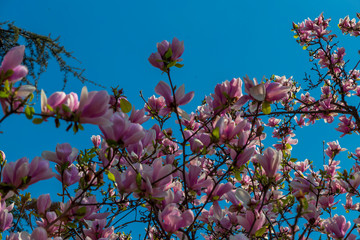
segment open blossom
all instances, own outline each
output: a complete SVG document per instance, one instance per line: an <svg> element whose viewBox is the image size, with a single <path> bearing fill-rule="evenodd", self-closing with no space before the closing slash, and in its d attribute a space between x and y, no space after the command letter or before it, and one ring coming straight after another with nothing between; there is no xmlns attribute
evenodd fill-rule
<svg viewBox="0 0 360 240"><path fill-rule="evenodd" d="M255 157L257 162L261 163L260 164L263 168L267 176L271 178L272 177L274 177L276 173L280 166L280 164L282 160L282 152L280 151L275 150L272 148L268 148L264 151L264 155L257 154Z"/></svg>
<svg viewBox="0 0 360 240"><path fill-rule="evenodd" d="M171 89L169 85L163 81L160 81L155 88L155 92L160 95L164 97L166 105L170 108L174 107L175 101L176 100L176 106L185 105L188 103L192 100L194 96L194 92L192 91L186 94L185 93L185 89L184 85L182 85L177 89L175 93L175 98L172 94L172 93Z"/></svg>
<svg viewBox="0 0 360 240"><path fill-rule="evenodd" d="M351 21L348 15L344 19L340 19L338 25L342 32L342 33L349 34L352 36L359 36L360 34L360 20L358 23L354 17Z"/></svg>
<svg viewBox="0 0 360 240"><path fill-rule="evenodd" d="M66 163L70 164L73 163L77 156L79 151L75 148L72 148L70 144L66 143L62 144L57 144L56 150L55 154L54 152L47 151L43 151L42 156L45 159L56 163L60 165L64 165L62 164Z"/></svg>
<svg viewBox="0 0 360 240"><path fill-rule="evenodd" d="M329 146L325 151L326 155L331 158L333 158L341 152L345 151L346 150L345 148L341 148L339 143L338 141L335 141L327 143L328 147Z"/></svg>
<svg viewBox="0 0 360 240"><path fill-rule="evenodd" d="M212 106L215 112L221 111L223 107L228 103L230 104L230 103L239 101L237 105L242 105L245 103L246 99L241 97L243 96L242 91L242 80L239 78L234 78L230 81L226 81L220 84L216 85L214 94L210 95L213 97Z"/></svg>
<svg viewBox="0 0 360 240"><path fill-rule="evenodd" d="M174 62L173 66L178 62L182 62L182 59L180 58L184 51L184 43L182 40L181 42L175 37L174 36L172 43L169 43L169 42L165 40L159 43L157 43L157 46L158 52L154 53L152 53L148 59L151 64L155 67L161 69L159 70L166 71L170 66L167 64Z"/></svg>
<svg viewBox="0 0 360 240"><path fill-rule="evenodd" d="M165 99L162 95L158 98L157 99L154 95L150 97L145 105L145 110L150 114L148 115L153 116L157 114L160 116L165 116L170 113L170 109L167 107L166 106Z"/></svg>
<svg viewBox="0 0 360 240"><path fill-rule="evenodd" d="M344 216L338 216L336 213L335 216L327 220L327 221L325 224L325 228L327 232L328 232L330 236L337 239L341 239L345 237L347 230L350 228L351 224L350 222L346 222L346 220Z"/></svg>
<svg viewBox="0 0 360 240"><path fill-rule="evenodd" d="M25 47L26 46L23 45L12 48L5 56L0 67L0 74L3 73L7 73L10 69L13 73L7 79L8 81L13 83L18 81L20 80L28 74L28 70L26 66L21 65L24 55Z"/></svg>
<svg viewBox="0 0 360 240"><path fill-rule="evenodd" d="M327 39L326 35L330 33L330 32L327 28L331 19L325 19L322 13L321 13L319 17L314 20L308 19L305 20L305 21L298 24L293 23L294 29L297 33L296 37L299 37L299 40L297 40L300 44L301 46L306 45L312 41L316 39L322 39L326 41Z"/></svg>
<svg viewBox="0 0 360 240"><path fill-rule="evenodd" d="M116 142L125 146L139 142L145 135L144 129L140 124L131 122L126 114L121 112L116 112L111 116L109 123L100 126L100 129L102 132L105 140L111 140Z"/></svg>
<svg viewBox="0 0 360 240"><path fill-rule="evenodd" d="M257 230L258 230L264 225L266 218L263 212L259 212L255 210L247 210L245 216L240 216L239 219L239 224L244 227L244 228L250 235L254 235Z"/></svg>
<svg viewBox="0 0 360 240"><path fill-rule="evenodd" d="M4 183L10 184L18 188L25 189L30 185L42 180L48 179L54 176L54 174L49 167L49 162L38 157L34 158L30 164L27 158L23 158L19 159L15 162L11 162L7 163L3 169L2 174Z"/></svg>
<svg viewBox="0 0 360 240"><path fill-rule="evenodd" d="M96 91L88 92L87 88L84 86L81 93L80 102L78 99L78 95L75 93L66 94L63 92L56 92L47 98L44 92L45 91L41 91L41 112L48 114L52 114L56 112L62 116L67 118L76 115L80 123L87 123L99 125L108 123L110 118L112 114L112 111L109 104L110 100L109 94L105 91Z"/></svg>
<svg viewBox="0 0 360 240"><path fill-rule="evenodd" d="M86 221L87 225L89 226L88 229L85 229L84 232L85 235L87 240L96 240L100 239L113 240L118 239L117 235L115 234L114 233L114 226L106 228L106 223L107 223L106 219L96 219L93 221Z"/></svg>
<svg viewBox="0 0 360 240"><path fill-rule="evenodd" d="M287 96L288 91L289 93L290 87L286 86L284 86L278 82L274 82L258 83L255 77L252 82L248 76L244 77L245 88L245 92L253 99L259 101L264 101L271 102L280 100Z"/></svg>
<svg viewBox="0 0 360 240"><path fill-rule="evenodd" d="M43 194L39 196L37 200L37 205L38 213L43 214L44 214L46 210L50 208L51 204L50 194Z"/></svg>
<svg viewBox="0 0 360 240"><path fill-rule="evenodd" d="M166 206L164 210L159 213L159 220L164 230L170 233L174 233L180 229L178 228L183 228L188 226L192 223L194 219L194 215L192 211L191 210L187 210L183 212L180 211L175 203L171 203Z"/></svg>
<svg viewBox="0 0 360 240"><path fill-rule="evenodd" d="M87 88L84 86L82 90L80 100L79 107L77 111L79 115L80 120L78 121L81 123L87 123L99 125L108 123L110 118L112 114L112 111L109 104L110 98L109 94L105 91L96 91L88 92Z"/></svg>
<svg viewBox="0 0 360 240"><path fill-rule="evenodd" d="M6 202L4 200L0 202L0 231L2 232L12 227L13 219L13 215L9 212L13 209L14 203L8 206L6 206Z"/></svg>
<svg viewBox="0 0 360 240"><path fill-rule="evenodd" d="M11 95L7 98L0 98L0 104L2 108L4 113L8 113L10 109L10 105L14 111L16 108L16 112L23 112L24 108L24 101L29 95L33 93L36 89L34 86L28 85L23 85L17 88L13 87L11 91L15 94Z"/></svg>

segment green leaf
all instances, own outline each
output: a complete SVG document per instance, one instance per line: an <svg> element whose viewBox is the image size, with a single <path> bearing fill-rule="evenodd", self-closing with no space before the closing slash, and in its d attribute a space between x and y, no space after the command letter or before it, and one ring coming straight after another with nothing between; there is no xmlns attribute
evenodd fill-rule
<svg viewBox="0 0 360 240"><path fill-rule="evenodd" d="M120 100L120 104L121 110L125 113L127 113L131 111L132 110L132 106L130 102L127 100L123 98L121 99Z"/></svg>
<svg viewBox="0 0 360 240"><path fill-rule="evenodd" d="M48 104L46 105L48 106L46 106L49 111L53 112L54 111L52 107Z"/></svg>
<svg viewBox="0 0 360 240"><path fill-rule="evenodd" d="M64 104L62 104L62 107L63 111L67 113L71 113L71 109L67 106Z"/></svg>
<svg viewBox="0 0 360 240"><path fill-rule="evenodd" d="M32 119L33 117L33 115L35 111L33 107L28 107L30 106L26 107L25 111L25 115L28 119Z"/></svg>
<svg viewBox="0 0 360 240"><path fill-rule="evenodd" d="M1 91L0 94L0 98L8 98L9 97L9 93L4 91Z"/></svg>
<svg viewBox="0 0 360 240"><path fill-rule="evenodd" d="M239 181L243 180L241 178L240 171L235 171L235 178Z"/></svg>
<svg viewBox="0 0 360 240"><path fill-rule="evenodd" d="M80 207L76 212L76 214L77 216L83 218L81 217L85 216L86 212L86 207L82 206L84 207Z"/></svg>
<svg viewBox="0 0 360 240"><path fill-rule="evenodd" d="M171 48L169 46L169 48L165 54L165 58L167 59L171 57L173 53Z"/></svg>
<svg viewBox="0 0 360 240"><path fill-rule="evenodd" d="M83 132L84 128L79 122L78 127L78 129L82 130Z"/></svg>
<svg viewBox="0 0 360 240"><path fill-rule="evenodd" d="M6 80L4 84L4 89L6 92L10 92L10 85L8 80Z"/></svg>
<svg viewBox="0 0 360 240"><path fill-rule="evenodd" d="M168 65L167 63L167 68L168 68L172 67L176 65L176 61L171 61Z"/></svg>
<svg viewBox="0 0 360 240"><path fill-rule="evenodd" d="M219 133L220 135L219 131L219 127L216 127L212 132L212 136L217 140L219 140L220 136Z"/></svg>
<svg viewBox="0 0 360 240"><path fill-rule="evenodd" d="M115 182L115 177L113 173L109 172L107 174L109 180Z"/></svg>
<svg viewBox="0 0 360 240"><path fill-rule="evenodd" d="M266 113L266 115L271 113L271 107L270 102L264 101L266 102L263 102L262 106L262 110L265 115Z"/></svg>
<svg viewBox="0 0 360 240"><path fill-rule="evenodd" d="M263 227L256 231L255 235L256 237L260 237L263 236L266 231L267 227L265 226L263 226Z"/></svg>
<svg viewBox="0 0 360 240"><path fill-rule="evenodd" d="M139 189L141 187L142 177L141 179L141 175L139 172L136 177L136 183Z"/></svg>
<svg viewBox="0 0 360 240"><path fill-rule="evenodd" d="M35 120L34 118L32 122L35 124L40 124L44 121L43 120L42 118L35 118Z"/></svg>
<svg viewBox="0 0 360 240"><path fill-rule="evenodd" d="M213 196L213 201L215 201L219 200L220 197L218 196Z"/></svg>
<svg viewBox="0 0 360 240"><path fill-rule="evenodd" d="M183 64L181 64L177 63L176 62L175 67L180 68L181 68L185 65Z"/></svg>

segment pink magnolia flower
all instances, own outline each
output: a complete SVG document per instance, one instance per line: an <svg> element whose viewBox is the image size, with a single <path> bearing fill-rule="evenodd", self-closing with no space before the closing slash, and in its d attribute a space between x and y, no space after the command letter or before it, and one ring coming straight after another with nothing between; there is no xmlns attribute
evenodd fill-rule
<svg viewBox="0 0 360 240"><path fill-rule="evenodd" d="M108 123L110 118L112 114L112 110L110 108L110 98L109 94L105 91L96 91L88 92L86 86L84 86L81 93L80 101L78 101L78 95L75 93L71 93L66 95L64 92L57 92L51 95L48 100L43 90L41 93L41 109L43 113L52 114L56 112L62 116L67 118L70 117L75 117L75 119L81 123L88 123L97 125L104 124ZM53 109L49 109L48 105L49 106Z"/></svg>
<svg viewBox="0 0 360 240"><path fill-rule="evenodd" d="M13 209L14 203L8 206L6 206L6 202L4 200L0 202L0 231L2 232L12 227L13 219L13 215L9 212Z"/></svg>
<svg viewBox="0 0 360 240"><path fill-rule="evenodd" d="M115 177L116 185L118 189L121 194L126 192L127 193L133 192L136 190L137 190L136 178L137 174L132 168L127 168L125 172L120 173L119 171L114 168L111 168L110 171L114 176Z"/></svg>
<svg viewBox="0 0 360 240"><path fill-rule="evenodd" d="M169 42L165 40L160 43L157 43L157 46L158 52L154 53L152 53L148 59L151 64L152 65L157 68L158 68L163 71L167 71L167 69L172 66L167 64L173 64L173 66L178 62L182 62L182 59L180 58L184 51L184 43L182 40L181 42L175 37L174 36L172 43L169 43Z"/></svg>
<svg viewBox="0 0 360 240"><path fill-rule="evenodd" d="M70 144L66 143L62 143L64 144L57 144L56 150L55 154L54 152L47 151L43 151L42 156L45 159L56 163L60 165L62 165L66 163L70 164L73 163L77 156L79 151L75 148L72 148Z"/></svg>
<svg viewBox="0 0 360 240"><path fill-rule="evenodd" d="M43 227L39 227L35 229L34 230L32 234L31 233L31 238L29 239L34 240L48 240L48 237L47 232Z"/></svg>
<svg viewBox="0 0 360 240"><path fill-rule="evenodd" d="M23 85L17 88L12 88L12 93L13 91L14 95L7 98L0 98L0 104L2 108L4 113L8 113L10 105L12 104L12 106L11 106L13 110L16 110L16 112L23 112L24 108L25 99L37 89L33 86L29 85Z"/></svg>
<svg viewBox="0 0 360 240"><path fill-rule="evenodd" d="M79 113L79 123L88 123L98 125L100 125L108 123L110 118L112 114L112 111L109 104L110 98L109 94L105 91L96 91L88 92L87 88L84 86L82 90L80 100L79 107L76 112Z"/></svg>
<svg viewBox="0 0 360 240"><path fill-rule="evenodd" d="M135 123L142 124L147 121L150 117L145 115L145 109L143 108L139 110L135 110L135 108L133 108L130 116L129 119L132 123Z"/></svg>
<svg viewBox="0 0 360 240"><path fill-rule="evenodd" d="M244 235L245 234L240 233L239 234L233 235L230 236L229 240L248 240L249 238Z"/></svg>
<svg viewBox="0 0 360 240"><path fill-rule="evenodd" d="M359 36L360 34L360 22L356 22L356 20L354 17L351 21L348 15L344 19L340 19L338 25L342 32L342 33L349 34L352 36Z"/></svg>
<svg viewBox="0 0 360 240"><path fill-rule="evenodd" d="M154 95L150 97L145 105L145 110L150 114L148 115L153 116L157 114L161 116L165 116L170 113L170 109L167 107L166 106L165 100L163 96L161 96L158 98L157 99Z"/></svg>
<svg viewBox="0 0 360 240"><path fill-rule="evenodd" d="M4 183L10 184L18 188L22 189L26 189L30 185L42 180L48 179L54 176L54 174L49 167L49 162L40 158L41 157L35 157L29 165L28 159L24 157L24 158L19 159L15 162L11 162L7 163L3 169L2 174Z"/></svg>
<svg viewBox="0 0 360 240"><path fill-rule="evenodd" d="M66 94L63 92L56 92L52 94L49 98L47 98L45 93L42 89L41 92L41 109L43 113L52 114L56 112L63 116L68 117L70 117L72 113L76 111L79 107L78 95L77 94L72 92L68 94ZM66 108L68 110L65 110L65 106Z"/></svg>
<svg viewBox="0 0 360 240"><path fill-rule="evenodd" d="M339 143L338 141L335 141L327 143L328 147L329 146L325 151L326 155L332 159L341 152L345 151L346 150L345 148L341 148Z"/></svg>
<svg viewBox="0 0 360 240"><path fill-rule="evenodd" d="M240 216L238 219L239 223L250 235L254 235L256 232L258 230L264 225L266 218L263 212L260 212L260 213L256 210L247 210L245 216Z"/></svg>
<svg viewBox="0 0 360 240"><path fill-rule="evenodd" d="M255 77L252 82L247 75L246 77L244 77L245 88L245 92L248 93L251 98L261 102L261 101L265 101L269 102L278 101L282 99L287 96L288 91L289 93L290 87L288 86L284 86L278 82L274 82L258 83Z"/></svg>
<svg viewBox="0 0 360 240"><path fill-rule="evenodd" d="M76 183L80 180L81 177L79 172L77 168L74 164L72 164L65 169L65 170L60 167L62 166L58 165L55 167L57 171L58 173L60 173L55 175L56 179L63 183L64 185L69 186L70 186Z"/></svg>
<svg viewBox="0 0 360 240"><path fill-rule="evenodd" d="M183 212L180 211L175 203L174 203L167 205L164 210L159 212L159 219L160 223L165 231L170 233L174 233L178 231L181 227L182 228L189 226L194 220L194 216L193 212L189 209Z"/></svg>
<svg viewBox="0 0 360 240"><path fill-rule="evenodd" d="M350 222L346 222L346 220L344 216L338 216L336 213L335 216L327 220L327 221L325 224L325 228L326 230L329 234L329 236L338 239L343 239L345 236L348 229L350 228L351 224Z"/></svg>
<svg viewBox="0 0 360 240"><path fill-rule="evenodd" d="M43 214L45 214L45 211L50 208L51 204L50 194L42 194L42 196L41 194L37 200L37 205L38 213Z"/></svg>
<svg viewBox="0 0 360 240"><path fill-rule="evenodd" d="M264 155L256 154L255 157L256 161L260 163L260 164L263 168L264 169L266 174L269 178L274 177L279 167L282 160L282 152L280 151L278 151L272 148L268 148L264 151Z"/></svg>
<svg viewBox="0 0 360 240"><path fill-rule="evenodd" d="M14 232L10 233L10 235L6 237L6 240L30 240L30 234L24 231L23 232L19 232L15 233Z"/></svg>
<svg viewBox="0 0 360 240"><path fill-rule="evenodd" d="M23 45L12 48L4 57L2 63L0 67L0 74L3 73L7 73L9 70L14 72L7 78L12 83L16 82L20 80L28 74L28 70L26 66L21 65L23 59L25 48L26 47Z"/></svg>
<svg viewBox="0 0 360 240"><path fill-rule="evenodd" d="M99 148L101 145L101 136L99 135L92 135L91 140L92 141L95 148Z"/></svg>
<svg viewBox="0 0 360 240"><path fill-rule="evenodd" d="M238 102L237 106L239 106L243 105L246 101L246 99L241 97L243 96L242 91L242 80L239 78L233 78L230 82L228 81L216 85L214 94L211 94L212 98L213 96L212 106L215 112L222 110L222 109L227 103Z"/></svg>
<svg viewBox="0 0 360 240"><path fill-rule="evenodd" d="M125 113L119 112L115 112L109 120L109 123L99 126L104 136L104 140L111 140L116 142L125 146L125 147L131 144L134 144L140 141L145 135L143 128L140 124L130 122L129 117Z"/></svg>
<svg viewBox="0 0 360 240"><path fill-rule="evenodd" d="M47 229L50 234L52 233L56 233L54 232L59 231L61 224L63 229L62 221L58 220L53 224L49 227L47 227L48 225L56 220L58 216L57 215L54 211L48 211L47 213L46 211L45 217L40 219L40 221L36 221L36 222L38 226L43 228L47 228ZM61 204L63 204L62 202Z"/></svg>
<svg viewBox="0 0 360 240"><path fill-rule="evenodd" d="M87 240L95 240L102 239L113 240L118 239L116 235L114 233L114 227L112 226L107 228L106 225L107 222L106 219L96 219L93 221L86 221L88 228L83 230Z"/></svg>
<svg viewBox="0 0 360 240"><path fill-rule="evenodd" d="M169 85L163 81L160 81L155 88L155 92L160 95L164 97L167 107L170 108L174 107L175 103L175 99L176 101L176 105L178 106L185 105L190 102L193 98L194 97L194 93L193 91L186 94L185 93L184 85L182 85L177 89L175 93L175 98L172 94L172 93L171 89Z"/></svg>
<svg viewBox="0 0 360 240"><path fill-rule="evenodd" d="M189 169L188 172L185 172L185 176L186 182L187 187L193 190L199 195L201 195L201 189L203 188L207 188L212 182L212 180L206 176L205 172L202 172L202 170L200 167L192 165L189 165L188 168Z"/></svg>

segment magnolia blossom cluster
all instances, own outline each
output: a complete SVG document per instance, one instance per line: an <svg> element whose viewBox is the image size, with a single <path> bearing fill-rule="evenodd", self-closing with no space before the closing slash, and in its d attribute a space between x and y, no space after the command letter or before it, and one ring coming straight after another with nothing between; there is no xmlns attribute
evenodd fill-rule
<svg viewBox="0 0 360 240"><path fill-rule="evenodd" d="M25 157L15 161L8 161L1 151L0 216L0 232L8 231L7 240L34 239L78 239L93 240L132 239L129 235L120 232L126 226L138 222L146 223L145 239L155 240L175 238L185 240L197 239L201 235L207 240L222 239L238 240L255 239L308 239L320 233L330 239L356 239L356 231L360 234L360 218L351 219L339 214L335 207L351 212L359 212L360 205L356 200L360 195L360 147L348 155L354 165L348 170L342 166L344 148L336 141L328 142L320 166L318 160L296 159L291 150L299 141L296 137L296 127L305 127L321 119L328 124L336 122L338 126L336 130L344 136L359 131L360 117L348 98L360 95L356 80L360 75L358 70L346 71L345 48L329 51L332 38L327 37L329 21L321 14L318 18L294 25L300 44L317 47L316 53L311 56L318 60L319 69L326 68L328 74L319 80L319 95L300 91L300 87L292 77L271 76L260 81L247 77L237 78L217 84L212 92L193 113L188 113L179 107L190 103L194 96L192 91L186 93L184 85L177 87L170 75L170 68L177 67L185 46L176 37L170 44L167 40L157 44L157 51L148 58L152 65L168 75L169 82L161 81L155 87L155 95L148 98L143 109L129 109L121 103L122 96L111 96L105 91L88 92L84 86L80 97L75 93L56 92L48 97L41 92L41 111L38 115L44 120L61 119L77 126L88 123L97 125L101 134L91 136L92 148L79 150L67 143L58 144L54 151L45 151L30 162ZM12 91L10 85L27 73L19 60L24 52L23 47L18 47L6 55L0 69L1 91ZM54 176L62 191L56 196L42 194L36 198L23 193L29 186ZM10 115L15 94L21 88L15 88L14 92L1 98L2 103L7 102L5 115ZM22 215L26 213L33 230L16 232ZM19 113L28 108L26 96L14 112ZM55 163L54 172L49 166ZM149 125L151 117L156 122Z"/></svg>
<svg viewBox="0 0 360 240"><path fill-rule="evenodd" d="M315 39L321 39L326 41L329 39L326 37L331 31L327 29L329 25L329 23L331 19L325 19L323 15L322 13L319 17L314 20L308 19L298 24L293 23L294 30L296 30L297 35L294 37L299 37L298 41L301 46L305 45L305 46L312 42Z"/></svg>
<svg viewBox="0 0 360 240"><path fill-rule="evenodd" d="M360 34L360 22L357 22L355 18L354 18L350 20L349 16L347 16L343 19L340 19L338 25L342 32L342 33L349 34L352 36L359 36ZM358 19L360 15L358 13L357 15Z"/></svg>
<svg viewBox="0 0 360 240"><path fill-rule="evenodd" d="M28 71L27 67L20 64L22 63L25 49L23 45L12 48L4 57L0 67L0 85L6 85L4 93L0 99L0 103L3 111L5 114L12 111L18 112L22 112L24 107L24 99L26 99L35 91L35 87L28 85L23 85L16 88L11 86L15 83L19 81L27 75Z"/></svg>

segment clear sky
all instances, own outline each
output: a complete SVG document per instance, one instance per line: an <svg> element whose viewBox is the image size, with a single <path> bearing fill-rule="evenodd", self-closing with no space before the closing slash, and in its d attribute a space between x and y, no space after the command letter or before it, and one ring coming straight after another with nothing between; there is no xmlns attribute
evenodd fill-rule
<svg viewBox="0 0 360 240"><path fill-rule="evenodd" d="M264 76L270 77L272 74L292 76L300 83L311 67L308 60L308 54L296 42L291 31L292 22L300 22L309 17L313 19L323 12L326 17L332 17L331 27L335 34L342 35L337 27L338 19L348 15L352 18L360 8L360 0L305 0L301 1L277 0L227 0L223 1L207 0L162 1L140 0L136 1L110 0L96 1L86 0L41 0L26 1L22 0L2 1L0 5L0 21L14 21L17 26L43 35L61 36L60 41L81 63L80 67L86 68L85 77L106 86L109 91L111 86L120 86L136 108L142 107L143 103L139 96L139 91L143 90L144 96L149 97L154 94L154 88L159 80L166 80L165 76L149 64L147 59L151 53L156 51L156 43L165 39L170 40L175 36L185 42L184 68L173 71L173 78L177 85L185 84L186 91L195 91L195 97L186 109L191 113L200 103L204 96L210 94L217 83L246 75L260 79ZM0 127L4 134L0 134L0 149L5 151L9 161L14 161L23 156L29 157L40 156L43 150L54 151L57 143L67 142L80 149L91 146L90 138L92 134L100 134L97 128L86 125L85 131L75 136L72 132L65 132L65 124L58 130L51 121L36 127L22 116L15 116L4 122ZM300 159L322 160L322 141L332 141L338 139L340 134L332 130L336 125L324 129L320 123L314 127L300 132L299 143L293 153ZM62 76L52 62L48 72L42 76L39 86L49 94L63 87ZM339 46L345 46L347 50L346 58L354 64L358 57L359 39L343 37ZM80 95L82 85L77 79L71 79L66 87L65 92L76 92ZM346 137L347 141L358 141L358 136ZM100 89L94 85L87 84L89 91ZM343 145L353 151L357 145ZM42 191L55 188L43 186Z"/></svg>

